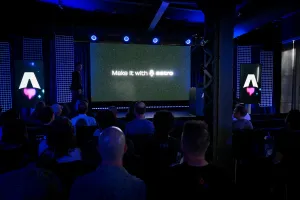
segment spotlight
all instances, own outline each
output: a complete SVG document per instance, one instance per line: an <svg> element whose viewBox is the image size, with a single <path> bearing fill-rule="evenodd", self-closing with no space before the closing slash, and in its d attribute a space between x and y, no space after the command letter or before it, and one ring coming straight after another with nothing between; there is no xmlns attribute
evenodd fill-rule
<svg viewBox="0 0 300 200"><path fill-rule="evenodd" d="M159 41L159 39L157 38L153 38L152 42L155 44L157 44Z"/></svg>
<svg viewBox="0 0 300 200"><path fill-rule="evenodd" d="M97 40L97 36L96 35L92 35L91 38L92 41L96 41Z"/></svg>
<svg viewBox="0 0 300 200"><path fill-rule="evenodd" d="M130 38L128 36L124 36L123 40L125 41L123 42L129 42Z"/></svg>
<svg viewBox="0 0 300 200"><path fill-rule="evenodd" d="M185 42L186 45L190 45L191 44L191 40L189 39L188 38Z"/></svg>

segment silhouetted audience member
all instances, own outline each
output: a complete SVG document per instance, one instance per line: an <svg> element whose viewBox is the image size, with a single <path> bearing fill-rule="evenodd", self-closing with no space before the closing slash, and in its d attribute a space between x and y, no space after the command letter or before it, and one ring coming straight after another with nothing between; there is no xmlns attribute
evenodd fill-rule
<svg viewBox="0 0 300 200"><path fill-rule="evenodd" d="M32 113L30 117L32 121L33 120L38 120L36 121L40 120L40 113L46 105L45 102L41 101L37 103L35 107L35 109Z"/></svg>
<svg viewBox="0 0 300 200"><path fill-rule="evenodd" d="M276 171L275 171L273 176L274 180L275 180L281 184L285 182L288 189L288 195L295 196L293 197L299 196L299 184L298 182L300 178L300 171L299 173L300 162L298 158L299 157L300 149L299 143L300 141L300 114L299 110L291 110L288 114L285 120L285 126L280 132L275 135L275 147L273 152L276 152L274 157L273 162L277 164L275 166Z"/></svg>
<svg viewBox="0 0 300 200"><path fill-rule="evenodd" d="M118 118L118 111L116 106L111 106L107 109L113 113L116 119L116 120L117 125L115 126L119 127L122 131L126 131L125 130L126 123L122 120Z"/></svg>
<svg viewBox="0 0 300 200"><path fill-rule="evenodd" d="M89 169L82 161L80 148L76 148L76 142L74 134L74 130L71 123L69 119L63 119L61 120L56 120L51 124L49 132L46 143L40 144L39 149L39 154L40 156L38 164L39 167L47 169L53 171L61 180L64 192L64 197L68 197L70 187L77 176L81 176L89 171Z"/></svg>
<svg viewBox="0 0 300 200"><path fill-rule="evenodd" d="M6 112L2 113L1 117L0 118L0 142L2 138L2 128L5 123L9 123L13 121L15 121L15 120L20 118L19 114L16 110L12 109L7 110Z"/></svg>
<svg viewBox="0 0 300 200"><path fill-rule="evenodd" d="M95 126L97 125L96 121L94 117L91 117L87 115L88 109L88 102L84 101L79 101L79 103L77 105L78 111L78 115L75 117L71 119L73 127L74 126L76 126L77 121L80 119L84 119L86 122L87 126Z"/></svg>
<svg viewBox="0 0 300 200"><path fill-rule="evenodd" d="M169 167L173 164L178 164L181 158L180 141L170 136L169 135L173 129L174 123L174 117L172 113L168 111L159 111L154 114L153 122L155 129L154 137L151 137L145 148L144 161L145 159L145 180L148 186L149 195L153 195L153 191L158 191L154 188L157 186L157 181L160 177L165 175Z"/></svg>
<svg viewBox="0 0 300 200"><path fill-rule="evenodd" d="M128 108L128 110L125 117L125 121L128 122L129 122L135 119L135 110L134 112L135 108L135 103L131 103L131 104Z"/></svg>
<svg viewBox="0 0 300 200"><path fill-rule="evenodd" d="M77 120L77 121L75 125L77 127L83 127L88 126L87 121L84 119L81 119Z"/></svg>
<svg viewBox="0 0 300 200"><path fill-rule="evenodd" d="M4 124L3 129L2 141L9 144L16 144L27 145L27 138L28 138L27 134L27 130L26 125L24 121L19 119L14 119L16 120L13 120Z"/></svg>
<svg viewBox="0 0 300 200"><path fill-rule="evenodd" d="M146 107L145 103L141 102L137 102L135 105L135 114L136 118L133 120L127 123L125 131L126 136L127 135L146 134L153 134L154 132L154 127L153 123L145 118L146 108Z"/></svg>
<svg viewBox="0 0 300 200"><path fill-rule="evenodd" d="M288 114L285 120L286 128L289 130L300 130L300 111L298 110L291 110Z"/></svg>
<svg viewBox="0 0 300 200"><path fill-rule="evenodd" d="M283 164L287 163L290 165L297 166L297 170L298 170L298 166L300 166L300 162L294 157L297 157L300 151L299 144L298 144L300 137L299 138L300 124L300 111L298 110L291 110L288 114L285 120L285 126L275 137L275 147L276 155L274 161L274 162L279 163L283 163ZM292 163L294 164L289 164Z"/></svg>
<svg viewBox="0 0 300 200"><path fill-rule="evenodd" d="M16 119L20 119L20 117L19 112L18 112L14 109L10 109L6 111L7 112L2 113L1 118L1 124L3 125L5 123L16 120Z"/></svg>
<svg viewBox="0 0 300 200"><path fill-rule="evenodd" d="M253 126L250 120L245 119L246 114L247 116L247 111L244 106L240 105L237 105L234 110L233 113L233 115L236 120L233 120L232 125L232 130L249 130L253 129Z"/></svg>
<svg viewBox="0 0 300 200"><path fill-rule="evenodd" d="M54 121L55 117L54 113L51 107L49 106L47 106L43 108L40 112L39 116L40 116L39 118L42 123L42 124L46 125L46 126L51 124Z"/></svg>
<svg viewBox="0 0 300 200"><path fill-rule="evenodd" d="M61 185L59 180L56 175L46 170L42 169L38 169L31 166L30 166L14 171L13 171L0 175L0 199L3 200L45 200L49 200L60 199L61 195Z"/></svg>
<svg viewBox="0 0 300 200"><path fill-rule="evenodd" d="M109 127L117 125L116 124L116 119L114 115L111 111L107 110L102 110L97 113L96 118L96 119L98 123L98 129L95 130L93 134L93 139L88 142L81 147L82 153L83 158L86 163L88 163L95 168L97 168L101 162L101 157L97 149L98 141L98 137L101 135L102 131Z"/></svg>
<svg viewBox="0 0 300 200"><path fill-rule="evenodd" d="M248 112L244 117L244 119L249 120L247 121L251 121L251 117ZM246 106L242 103L239 103L235 104L235 105L233 109L234 110L237 106L241 106L245 107ZM232 114L232 119L233 121L237 120L234 116L234 114Z"/></svg>
<svg viewBox="0 0 300 200"><path fill-rule="evenodd" d="M54 104L51 106L55 116L55 120L59 120L63 118L61 115L62 115L63 108L64 107L59 104Z"/></svg>
<svg viewBox="0 0 300 200"><path fill-rule="evenodd" d="M123 168L123 164L122 160L123 156L126 151L126 141L125 136L120 128L114 127L106 128L99 137L99 144L98 148L102 158L102 162L96 171L93 172L77 179L72 188L70 198L71 200L80 199L87 199L91 200L95 199L123 200L142 200L146 198L145 185L143 181L131 175Z"/></svg>
<svg viewBox="0 0 300 200"><path fill-rule="evenodd" d="M12 170L20 168L26 165L28 161L28 144L27 131L25 123L21 120L19 119L15 119L15 120L5 123L3 127L3 133L2 140L0 143L0 172Z"/></svg>
<svg viewBox="0 0 300 200"><path fill-rule="evenodd" d="M51 107L50 106L46 106L39 112L39 116L40 124L42 124L42 126L39 126L39 130L40 129L37 134L37 136L47 136L48 132L49 132L49 128L53 121L54 121L55 117L54 113Z"/></svg>
<svg viewBox="0 0 300 200"><path fill-rule="evenodd" d="M110 111L114 114L115 118L117 118L117 112L118 114L117 107L113 106L111 106L107 109Z"/></svg>
<svg viewBox="0 0 300 200"><path fill-rule="evenodd" d="M162 190L167 191L166 196L170 199L193 199L196 197L203 199L210 199L229 198L231 193L232 185L230 179L228 179L222 171L210 164L205 159L205 154L210 142L209 134L207 130L207 125L201 121L189 121L185 123L182 136L182 149L184 157L183 159L183 163L170 168L167 180L168 189L166 190L162 186Z"/></svg>
<svg viewBox="0 0 300 200"><path fill-rule="evenodd" d="M171 165L176 163L180 161L181 156L180 141L170 136L169 135L173 129L174 123L174 117L172 113L168 111L160 111L155 113L154 117L153 122L155 128L155 132L154 137L151 138L146 148L145 159L147 163L146 166L149 167L150 172L154 172L154 169L160 170L164 173L163 171ZM152 177L154 175L149 175Z"/></svg>
<svg viewBox="0 0 300 200"><path fill-rule="evenodd" d="M104 130L109 127L113 126L117 126L117 120L113 112L112 112L108 110L102 110L104 111L99 111L97 114L96 119L98 123L99 128L94 132L94 136L99 136L103 130Z"/></svg>
<svg viewBox="0 0 300 200"><path fill-rule="evenodd" d="M130 172L132 172L136 175L139 174L139 169L136 168L142 167L141 166L139 157L135 154L134 150L134 146L131 140L127 139L126 138L126 143L128 148L123 159L125 168ZM103 110L105 111L99 111L97 114L96 119L98 123L99 127L94 133L94 137L95 136L99 137L104 130L110 127L115 126L119 128L121 128L117 126L117 121L116 117L114 113L108 110ZM98 160L100 157L100 161L101 160L100 156L96 149L90 144L89 145L89 154L94 156L93 160ZM84 154L87 150L87 146L84 150ZM96 155L98 154L99 156Z"/></svg>

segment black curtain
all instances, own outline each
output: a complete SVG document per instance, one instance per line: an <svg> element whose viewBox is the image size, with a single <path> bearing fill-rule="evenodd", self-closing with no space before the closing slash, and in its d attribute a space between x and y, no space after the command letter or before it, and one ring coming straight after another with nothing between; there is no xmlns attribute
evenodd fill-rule
<svg viewBox="0 0 300 200"><path fill-rule="evenodd" d="M45 102L50 105L53 104L57 103L57 97L56 70L55 50L55 43L53 35L50 35L43 38L43 56L44 70L44 74L45 80L44 78L45 84Z"/></svg>
<svg viewBox="0 0 300 200"><path fill-rule="evenodd" d="M85 98L89 100L90 103L91 101L91 96L90 73L90 43L88 42L75 42L74 45L74 53L75 63L79 62L83 64L82 77L83 86L84 90L84 94Z"/></svg>

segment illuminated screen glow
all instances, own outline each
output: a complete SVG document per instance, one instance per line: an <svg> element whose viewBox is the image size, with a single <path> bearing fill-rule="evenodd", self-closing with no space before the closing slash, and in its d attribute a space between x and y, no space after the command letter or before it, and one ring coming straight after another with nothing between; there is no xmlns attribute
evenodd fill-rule
<svg viewBox="0 0 300 200"><path fill-rule="evenodd" d="M191 51L189 46L173 46L151 45L127 44L90 43L91 69L91 98L93 102L110 101L172 101L189 100L190 80Z"/></svg>

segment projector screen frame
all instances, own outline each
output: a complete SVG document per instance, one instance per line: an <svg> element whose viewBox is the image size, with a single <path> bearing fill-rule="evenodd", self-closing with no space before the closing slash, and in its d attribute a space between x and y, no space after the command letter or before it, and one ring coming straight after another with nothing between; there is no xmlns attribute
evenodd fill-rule
<svg viewBox="0 0 300 200"><path fill-rule="evenodd" d="M91 57L91 45L94 44L105 44L130 45L149 46L158 46L158 45L142 44L131 44L133 43L127 44L122 43L106 42L91 42L90 45L90 59L89 68L90 66L88 81L89 86L88 97L91 103L95 104L96 105L104 105L102 106L109 105L127 105L132 102L135 101L142 101L150 103L152 105L177 105L181 104L188 105L189 99L188 100L189 93L188 95L189 91L187 90L186 89L187 95L187 99L177 100L156 100L156 101L145 99L132 100L124 101L113 100L105 101L93 100L92 93L92 83L91 70L92 66ZM189 76L186 80L188 80L189 88L191 87L191 56L192 54L190 46L182 45L160 45L161 46L172 46L172 47L176 46L185 47L189 47L189 73L188 77ZM162 103L157 103L157 102L161 102Z"/></svg>

